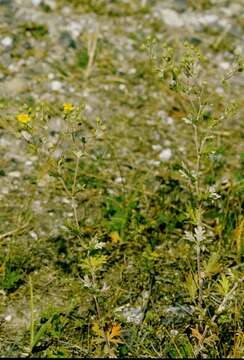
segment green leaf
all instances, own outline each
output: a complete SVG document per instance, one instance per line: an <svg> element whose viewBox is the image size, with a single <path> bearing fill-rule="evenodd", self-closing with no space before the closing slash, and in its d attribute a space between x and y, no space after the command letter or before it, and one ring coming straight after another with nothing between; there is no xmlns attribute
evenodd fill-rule
<svg viewBox="0 0 244 360"><path fill-rule="evenodd" d="M194 302L196 297L198 288L197 283L198 283L197 279L197 275L196 274L194 275L191 273L189 273L186 278L185 285L184 283L185 288L188 292L191 300L192 301Z"/></svg>
<svg viewBox="0 0 244 360"><path fill-rule="evenodd" d="M54 315L50 317L49 320L42 325L39 330L35 335L33 341L33 343L31 345L31 352L32 350L37 344L46 333L52 321L55 314L52 314Z"/></svg>
<svg viewBox="0 0 244 360"><path fill-rule="evenodd" d="M210 257L207 263L205 268L205 272L207 276L212 276L214 274L218 273L220 270L220 266L219 261L220 257L219 253L215 252L210 256Z"/></svg>

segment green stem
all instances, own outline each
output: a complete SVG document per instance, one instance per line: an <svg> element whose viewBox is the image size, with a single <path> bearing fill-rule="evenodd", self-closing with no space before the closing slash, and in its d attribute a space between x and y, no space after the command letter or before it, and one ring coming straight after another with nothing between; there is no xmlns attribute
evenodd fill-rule
<svg viewBox="0 0 244 360"><path fill-rule="evenodd" d="M30 352L32 352L32 350L34 342L34 303L33 292L33 288L31 276L29 276L29 280L30 294L30 313L31 317L30 322Z"/></svg>

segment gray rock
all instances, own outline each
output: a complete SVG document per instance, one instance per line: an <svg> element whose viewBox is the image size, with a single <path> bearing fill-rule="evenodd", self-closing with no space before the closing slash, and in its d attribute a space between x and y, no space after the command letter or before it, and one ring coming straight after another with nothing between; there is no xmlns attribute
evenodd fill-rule
<svg viewBox="0 0 244 360"><path fill-rule="evenodd" d="M181 17L178 13L171 9L167 9L167 8L165 9L161 9L161 11L160 12L163 18L165 24L172 27L179 28L183 26L184 26L184 22Z"/></svg>
<svg viewBox="0 0 244 360"><path fill-rule="evenodd" d="M28 90L29 89L29 85L27 80L24 79L19 77L14 77L16 78L8 79L6 80L1 83L0 84L0 92L1 96L10 97L14 97Z"/></svg>

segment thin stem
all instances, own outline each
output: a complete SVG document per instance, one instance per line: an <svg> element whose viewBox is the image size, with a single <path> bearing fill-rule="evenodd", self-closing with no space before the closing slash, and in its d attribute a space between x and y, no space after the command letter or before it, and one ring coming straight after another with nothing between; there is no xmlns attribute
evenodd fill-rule
<svg viewBox="0 0 244 360"><path fill-rule="evenodd" d="M109 350L110 348L110 344L107 335L105 331L102 322L102 318L99 303L96 295L93 295L94 300L96 308L97 314L98 319L101 330L102 329L104 337L104 339ZM91 269L90 271L92 279L92 283L93 287L96 287L96 280L94 272L92 268Z"/></svg>
<svg viewBox="0 0 244 360"><path fill-rule="evenodd" d="M198 303L199 309L202 309L202 305L203 291L203 282L201 268L201 249L199 241L197 244L197 264L198 282L199 291L198 296Z"/></svg>
<svg viewBox="0 0 244 360"><path fill-rule="evenodd" d="M74 198L72 198L72 207L74 212L74 216L77 229L79 228L78 214L77 213L76 206L76 202Z"/></svg>
<svg viewBox="0 0 244 360"><path fill-rule="evenodd" d="M78 173L79 166L80 156L76 156L76 160L75 171L73 180L72 191L72 196L74 196L76 188L77 177Z"/></svg>
<svg viewBox="0 0 244 360"><path fill-rule="evenodd" d="M102 321L101 315L100 308L96 295L93 295L94 300L96 307L97 314L100 326L102 329L105 341L108 348L109 350L110 348L110 344L106 333L103 326Z"/></svg>
<svg viewBox="0 0 244 360"><path fill-rule="evenodd" d="M20 232L26 228L26 226L27 228L30 222L28 220L28 222L21 226L11 231L5 232L7 233L0 234L0 240L5 239L3 238L9 237L15 234Z"/></svg>
<svg viewBox="0 0 244 360"><path fill-rule="evenodd" d="M98 29L92 34L91 34L88 40L88 51L89 59L87 67L85 71L85 77L86 79L90 76L94 60L97 45L98 33Z"/></svg>
<svg viewBox="0 0 244 360"><path fill-rule="evenodd" d="M193 126L194 130L194 138L196 153L197 157L196 162L196 178L195 183L196 187L196 191L198 199L199 201L200 196L199 181L200 163L201 159L201 155L199 142L198 129L196 125Z"/></svg>
<svg viewBox="0 0 244 360"><path fill-rule="evenodd" d="M30 328L30 352L32 352L32 349L34 341L34 305L33 292L33 288L31 276L29 276L29 280L30 294L30 308L31 316L30 323L31 321Z"/></svg>
<svg viewBox="0 0 244 360"><path fill-rule="evenodd" d="M80 157L78 156L76 156L76 161L75 170L72 187L72 188L71 192L67 187L63 178L60 176L60 182L61 182L66 193L70 198L72 203L72 207L74 215L75 223L76 223L76 227L79 228L79 224L77 211L76 206L75 195L77 180L77 178L79 166ZM61 175L61 171L60 166L59 164L59 172L60 174Z"/></svg>
<svg viewBox="0 0 244 360"><path fill-rule="evenodd" d="M72 196L72 206L73 208L75 221L77 228L79 228L79 224L77 211L76 206L75 195L77 179L78 172L79 166L80 156L76 156L76 160L75 171L73 181L71 196Z"/></svg>

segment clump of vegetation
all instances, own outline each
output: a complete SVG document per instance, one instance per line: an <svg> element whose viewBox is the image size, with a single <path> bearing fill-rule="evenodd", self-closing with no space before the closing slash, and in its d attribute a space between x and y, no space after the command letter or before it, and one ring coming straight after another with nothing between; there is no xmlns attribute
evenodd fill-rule
<svg viewBox="0 0 244 360"><path fill-rule="evenodd" d="M52 71L48 81L59 75L63 81L70 75L73 95L66 96L62 82L54 80L53 88L56 98L39 102L36 97L20 97L15 101L2 98L0 124L3 143L12 145L0 161L0 179L5 190L1 193L0 234L0 311L0 349L3 356L44 357L170 357L174 358L221 357L243 357L243 263L243 152L237 155L232 145L232 136L240 136L240 102L235 79L244 71L241 56L233 54L231 66L220 74L213 70L213 59L192 41L180 41L156 21L148 20L153 29L164 34L165 42L156 36L146 36L147 31L129 32L130 51L137 51L138 57L130 57L131 71L115 55L111 56L109 39L103 41L99 25L92 33L72 38L66 29L57 40L68 45L63 60L47 59ZM147 1L137 2L71 1L65 11L93 12L110 20L116 15L116 30L120 35L119 18L146 16L151 8ZM48 26L23 21L21 37L27 36L33 46L50 40ZM211 1L189 2L190 11L206 11L214 6ZM83 90L89 89L90 97L76 97L74 90L81 77ZM43 0L39 9L51 16L54 8ZM217 46L213 50L215 54L221 51L221 39L217 39ZM106 95L101 107L97 98L100 93ZM57 11L61 13L64 1L57 1ZM91 112L88 101L93 100L95 104ZM17 53L19 59L20 49L14 49L12 56Z"/></svg>

